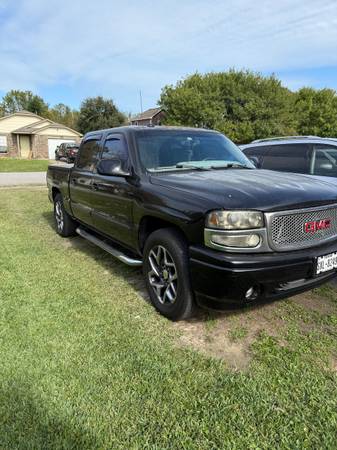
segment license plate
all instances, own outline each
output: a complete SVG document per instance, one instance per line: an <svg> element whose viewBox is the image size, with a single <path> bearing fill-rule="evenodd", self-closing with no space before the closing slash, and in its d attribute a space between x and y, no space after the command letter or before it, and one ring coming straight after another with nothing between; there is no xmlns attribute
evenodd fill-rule
<svg viewBox="0 0 337 450"><path fill-rule="evenodd" d="M337 268L337 252L326 255L322 256L321 256L317 258L316 271L316 275L333 270Z"/></svg>

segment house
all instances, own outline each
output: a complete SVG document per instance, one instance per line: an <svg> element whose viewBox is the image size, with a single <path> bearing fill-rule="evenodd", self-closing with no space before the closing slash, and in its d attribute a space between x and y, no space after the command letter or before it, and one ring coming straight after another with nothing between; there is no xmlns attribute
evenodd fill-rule
<svg viewBox="0 0 337 450"><path fill-rule="evenodd" d="M161 122L164 117L165 114L162 108L158 107L159 108L153 108L149 109L146 111L139 114L131 119L131 124L134 125L161 125Z"/></svg>
<svg viewBox="0 0 337 450"><path fill-rule="evenodd" d="M20 111L0 118L0 155L4 156L27 158L44 158L55 159L55 150L58 145L63 142L79 142L82 135L78 132L61 124L58 124L49 119L46 119L28 111Z"/></svg>

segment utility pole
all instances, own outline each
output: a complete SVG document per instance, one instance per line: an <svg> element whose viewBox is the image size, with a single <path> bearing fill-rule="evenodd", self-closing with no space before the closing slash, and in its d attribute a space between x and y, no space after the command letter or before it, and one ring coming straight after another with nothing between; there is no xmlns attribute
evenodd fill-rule
<svg viewBox="0 0 337 450"><path fill-rule="evenodd" d="M140 102L140 108L142 114L143 111L143 105L142 98L142 94L141 90L139 90Z"/></svg>

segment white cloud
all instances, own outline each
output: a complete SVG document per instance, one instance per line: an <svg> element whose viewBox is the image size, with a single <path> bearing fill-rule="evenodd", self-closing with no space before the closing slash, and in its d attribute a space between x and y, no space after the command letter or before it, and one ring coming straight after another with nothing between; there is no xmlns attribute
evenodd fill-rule
<svg viewBox="0 0 337 450"><path fill-rule="evenodd" d="M104 92L111 91L117 86L141 87L145 92L159 94L160 87L196 70L202 71L225 69L230 67L247 68L264 71L292 70L337 65L337 3L333 0L312 0L302 1L285 0L278 2L267 0L256 1L240 0L235 1L165 0L154 2L149 0L121 2L106 0L86 1L44 0L32 0L11 2L0 0L0 91L12 88L28 88L37 89L44 85L65 84L71 86L82 83L95 84Z"/></svg>

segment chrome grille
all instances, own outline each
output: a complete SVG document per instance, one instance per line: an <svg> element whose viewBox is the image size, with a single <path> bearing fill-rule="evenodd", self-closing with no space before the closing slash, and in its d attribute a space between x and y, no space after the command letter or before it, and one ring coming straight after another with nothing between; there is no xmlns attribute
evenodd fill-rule
<svg viewBox="0 0 337 450"><path fill-rule="evenodd" d="M271 247L277 251L281 251L311 247L333 238L337 238L337 205L333 206L299 210L273 213L267 214L269 239ZM331 219L330 228L318 230L314 232L305 232L305 223L323 220L324 219Z"/></svg>

